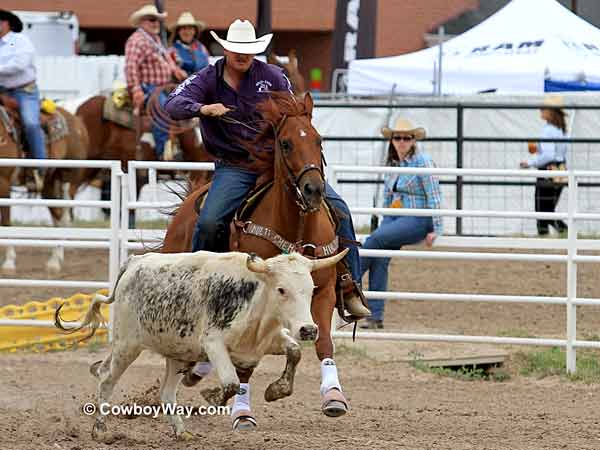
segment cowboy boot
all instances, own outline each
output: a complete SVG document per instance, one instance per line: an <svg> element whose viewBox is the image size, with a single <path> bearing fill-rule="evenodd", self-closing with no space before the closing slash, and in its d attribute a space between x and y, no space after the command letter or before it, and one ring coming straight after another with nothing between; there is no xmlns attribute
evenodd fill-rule
<svg viewBox="0 0 600 450"><path fill-rule="evenodd" d="M337 295L338 309L340 313L345 310L348 314L347 318L343 314L339 314L347 321L356 321L371 316L371 312L367 306L367 302L360 286L352 278L345 264L341 261L336 267L338 275L336 290Z"/></svg>

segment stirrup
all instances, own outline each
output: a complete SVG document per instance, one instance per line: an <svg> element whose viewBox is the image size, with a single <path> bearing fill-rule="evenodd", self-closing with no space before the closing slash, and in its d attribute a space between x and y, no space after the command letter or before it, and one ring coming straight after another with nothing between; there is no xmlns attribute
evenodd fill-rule
<svg viewBox="0 0 600 450"><path fill-rule="evenodd" d="M356 281L352 280L350 273L344 273L337 278L336 295L336 307L341 318L348 323L355 322L370 316L372 312L368 309L368 305L361 288ZM348 305L345 298L351 296L352 296L361 302L357 305ZM354 306L354 310L348 307ZM345 314L347 310L349 314Z"/></svg>

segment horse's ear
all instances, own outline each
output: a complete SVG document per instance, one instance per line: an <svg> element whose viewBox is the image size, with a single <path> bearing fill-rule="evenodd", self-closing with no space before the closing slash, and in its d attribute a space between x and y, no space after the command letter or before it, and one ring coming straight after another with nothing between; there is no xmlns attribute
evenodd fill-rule
<svg viewBox="0 0 600 450"><path fill-rule="evenodd" d="M288 54L288 64L296 70L298 70L298 61L297 54L295 49L291 49Z"/></svg>
<svg viewBox="0 0 600 450"><path fill-rule="evenodd" d="M304 104L305 110L309 115L312 119L312 114L314 103L311 95L308 91L304 96Z"/></svg>

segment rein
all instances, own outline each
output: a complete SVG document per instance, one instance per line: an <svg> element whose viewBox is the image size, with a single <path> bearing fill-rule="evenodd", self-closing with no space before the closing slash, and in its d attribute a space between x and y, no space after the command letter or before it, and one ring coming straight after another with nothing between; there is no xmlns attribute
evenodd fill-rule
<svg viewBox="0 0 600 450"><path fill-rule="evenodd" d="M285 253L296 252L304 255L308 251L312 252L311 256L315 258L328 256L336 254L339 248L339 240L337 235L333 241L325 245L318 245L303 242L302 238L304 234L305 216L318 211L318 207L311 207L302 193L299 182L307 172L316 170L324 181L323 163L319 166L312 164L306 164L298 174L294 174L281 148L279 134L289 115L284 115L277 125L270 123L273 130L275 145L275 155L279 154L286 171L286 189L292 191L295 204L300 208L300 218L297 229L296 240L292 242L288 241L272 229L252 222L239 220L237 213L232 224L234 230L260 237L270 242ZM241 125L257 133L262 131L258 129L231 117L221 116L221 120L231 124ZM234 245L239 245L236 238Z"/></svg>

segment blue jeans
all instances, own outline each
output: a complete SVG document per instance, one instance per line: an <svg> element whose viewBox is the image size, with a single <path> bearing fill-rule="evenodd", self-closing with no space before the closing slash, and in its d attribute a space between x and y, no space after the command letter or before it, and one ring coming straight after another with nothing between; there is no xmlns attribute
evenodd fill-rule
<svg viewBox="0 0 600 450"><path fill-rule="evenodd" d="M165 144L169 136L167 131L170 126L157 117L153 117L152 124L152 133L155 143L154 151L158 160L162 160ZM151 95L157 88L157 86L152 84L142 83L141 87L145 95L145 102L147 103ZM167 99L167 95L163 89L160 93L158 98L161 109L164 111L164 107Z"/></svg>
<svg viewBox="0 0 600 450"><path fill-rule="evenodd" d="M368 237L363 246L364 249L377 249L398 250L403 246L417 243L425 239L428 233L433 232L433 223L431 217L386 216L379 227ZM360 257L362 276L369 270L369 291L386 291L388 284L388 269L391 258ZM384 299L369 299L369 307L372 313L371 320L383 320L384 308Z"/></svg>
<svg viewBox="0 0 600 450"><path fill-rule="evenodd" d="M221 243L226 242L229 230L228 226L235 212L251 189L255 186L258 175L240 168L225 165L217 161L209 191L203 207L198 217L192 241L192 251L204 250L211 251L228 251ZM326 184L325 195L330 204L344 213L345 218L340 218L339 236L349 240L355 240L354 230L350 213L347 205L328 183ZM349 253L346 257L353 279L360 282L360 262L357 248L351 245Z"/></svg>
<svg viewBox="0 0 600 450"><path fill-rule="evenodd" d="M36 86L34 89L24 89L22 88L6 90L6 94L12 97L18 102L20 115L28 145L31 152L31 157L35 159L46 159L46 153L44 133L41 128L40 121L40 100L39 91Z"/></svg>

